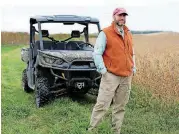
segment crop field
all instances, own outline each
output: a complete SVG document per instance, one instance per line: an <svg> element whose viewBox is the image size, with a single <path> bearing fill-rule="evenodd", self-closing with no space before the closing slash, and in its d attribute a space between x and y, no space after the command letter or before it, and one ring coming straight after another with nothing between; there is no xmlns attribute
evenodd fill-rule
<svg viewBox="0 0 179 134"><path fill-rule="evenodd" d="M132 89L129 103L126 108L126 112L121 134L179 134L179 33L165 33L161 33L144 35L135 35L133 36L135 48L137 72L133 79ZM88 134L85 129L88 127L92 109L96 101L96 97L91 95L86 94L85 96L77 97L71 97L65 96L57 98L55 101L41 108L37 109L35 105L34 93L28 94L24 92L21 86L21 77L22 71L25 67L25 63L22 62L20 56L20 51L22 47L27 47L29 37L27 33L9 33L5 32L0 36L2 37L1 56L1 73L2 71L1 80L1 84L2 104L1 108L2 112L2 134ZM111 108L106 114L104 119L96 130L90 134L113 134L111 128L110 121L111 123ZM66 38L67 35L62 35L61 38ZM92 42L96 41L91 37Z"/></svg>

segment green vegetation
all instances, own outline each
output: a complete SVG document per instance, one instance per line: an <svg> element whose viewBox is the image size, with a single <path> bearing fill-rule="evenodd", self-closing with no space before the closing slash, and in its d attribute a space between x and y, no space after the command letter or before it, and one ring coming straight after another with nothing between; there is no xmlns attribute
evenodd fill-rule
<svg viewBox="0 0 179 134"><path fill-rule="evenodd" d="M86 130L85 130L88 125L92 109L95 103L95 97L87 95L78 99L76 98L62 97L56 100L52 103L42 108L38 109L36 108L34 100L34 94L28 94L24 93L21 87L21 75L22 71L25 67L25 65L20 59L20 48L24 46L7 46L2 46L2 56L1 54L2 62L2 134L87 134ZM122 134L179 134L179 104L167 104L158 99L154 98L151 93L150 93L144 88L133 86L130 101L126 108L126 113L124 122L122 128ZM94 134L112 134L111 126L110 123L111 119L111 115L110 111L106 114L105 118L99 126L94 132Z"/></svg>

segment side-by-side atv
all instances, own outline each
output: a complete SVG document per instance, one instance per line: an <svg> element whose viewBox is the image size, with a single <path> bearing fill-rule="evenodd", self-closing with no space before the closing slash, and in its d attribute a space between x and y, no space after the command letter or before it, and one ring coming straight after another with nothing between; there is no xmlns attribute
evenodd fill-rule
<svg viewBox="0 0 179 134"><path fill-rule="evenodd" d="M99 32L100 32L100 27L98 19L89 17L78 16L68 15L56 15L52 16L39 16L30 18L30 48L22 48L21 53L21 58L27 65L26 69L23 70L22 75L22 85L25 92L29 93L35 91L35 101L38 108L42 106L54 98L55 94L61 95L66 94L87 94L85 93L97 94L98 92L101 76L97 71L92 56L93 49L93 45L89 43L89 24L96 24ZM41 29L41 25L45 23L61 23L65 25L65 26L77 24L83 25L84 27L82 31L76 30L71 30L71 37L62 40L58 40L50 36L48 30ZM80 41L80 36L84 36L84 41ZM36 24L37 28L34 26ZM38 37L38 40L35 39ZM57 28L60 29L60 27Z"/></svg>

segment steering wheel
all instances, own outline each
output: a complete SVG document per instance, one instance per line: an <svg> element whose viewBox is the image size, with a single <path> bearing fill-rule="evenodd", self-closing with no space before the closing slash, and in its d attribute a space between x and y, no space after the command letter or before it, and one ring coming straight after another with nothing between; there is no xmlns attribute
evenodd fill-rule
<svg viewBox="0 0 179 134"><path fill-rule="evenodd" d="M66 45L69 43L75 43L80 50L82 50L82 46L81 48L78 43L74 42L67 42Z"/></svg>
<svg viewBox="0 0 179 134"><path fill-rule="evenodd" d="M81 48L78 43L74 42L80 50L82 50L82 46Z"/></svg>

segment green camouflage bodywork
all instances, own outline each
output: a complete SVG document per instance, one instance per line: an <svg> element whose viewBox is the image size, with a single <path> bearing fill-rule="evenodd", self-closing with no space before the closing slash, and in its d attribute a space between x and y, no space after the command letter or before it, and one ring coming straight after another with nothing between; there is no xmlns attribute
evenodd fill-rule
<svg viewBox="0 0 179 134"><path fill-rule="evenodd" d="M38 50L38 53L36 62L36 66L39 65L45 67L51 67L57 65L61 65L61 67L65 66L65 64L68 65L74 61L88 61L93 60L92 55L92 51L76 51L72 50L72 51L67 50L51 51L48 50L44 51ZM29 59L29 48L23 48L21 51L21 58L24 62L28 63ZM48 63L47 61L48 58Z"/></svg>
<svg viewBox="0 0 179 134"><path fill-rule="evenodd" d="M92 57L92 51L71 51L61 50L59 51L38 51L38 56L36 65L39 65L45 67L52 67L53 65L53 68L59 67L62 68L68 68L69 65L74 61L88 61L93 60Z"/></svg>
<svg viewBox="0 0 179 134"><path fill-rule="evenodd" d="M28 63L29 59L29 48L22 48L21 51L21 60L27 63Z"/></svg>

